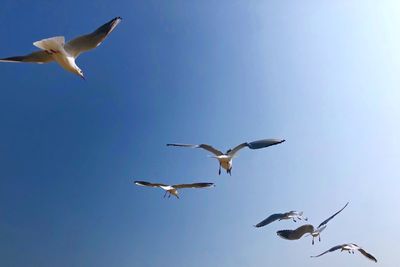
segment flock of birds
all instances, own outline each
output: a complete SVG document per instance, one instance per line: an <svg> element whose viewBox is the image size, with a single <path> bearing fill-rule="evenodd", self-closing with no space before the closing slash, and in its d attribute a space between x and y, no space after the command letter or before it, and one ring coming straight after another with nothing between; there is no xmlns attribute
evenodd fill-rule
<svg viewBox="0 0 400 267"><path fill-rule="evenodd" d="M0 62L12 62L47 63L55 61L66 70L71 72L79 76L84 79L83 71L78 67L75 61L81 53L91 50L99 46L121 21L121 17L116 17L91 33L77 37L66 43L63 36L52 37L32 43L41 50L22 56L17 56L0 59ZM201 148L213 154L212 157L218 160L219 164L219 169L218 174L221 175L221 168L225 169L230 176L232 172L232 162L238 151L246 147L253 150L260 149L283 143L286 140L280 139L264 139L256 141L243 143L233 148L228 150L224 153L208 144L179 144L175 143L167 144L167 146L192 148ZM283 239L292 240L297 240L301 238L305 235L312 236L312 243L314 246L314 239L318 237L321 242L320 234L327 226L328 222L341 212L347 207L348 203L346 205L316 227L310 224L305 224L293 230L281 230L277 231L277 235ZM164 197L172 195L179 199L178 189L191 188L204 188L213 187L215 183L205 182L169 185L161 183L153 183L145 181L134 181L135 185L160 188L165 191ZM303 216L303 212L291 211L284 213L279 213L271 215L259 223L254 226L258 228L266 226L275 221L288 220L301 220L308 221L308 218ZM376 258L357 245L352 243L348 243L335 246L320 254L312 257L318 257L337 250L346 251L353 254L356 250L372 261L377 262Z"/></svg>
<svg viewBox="0 0 400 267"><path fill-rule="evenodd" d="M310 224L305 224L293 230L281 230L277 231L277 235L282 238L288 240L297 240L301 238L305 235L312 236L312 245L314 245L314 240L317 236L320 242L321 240L320 235L322 231L326 229L328 222L345 209L349 203L347 202L345 206L328 218L319 224L316 228ZM277 220L288 220L292 219L296 223L296 219L308 221L308 218L303 216L303 212L294 211L290 211L285 213L279 213L271 215L259 223L254 226L258 228L265 226ZM348 243L344 244L335 246L328 250L318 255L310 257L319 257L326 254L326 253L335 251L339 249L342 251L347 251L350 253L354 254L354 251L359 251L363 255L372 261L377 262L377 259L359 246L353 243Z"/></svg>

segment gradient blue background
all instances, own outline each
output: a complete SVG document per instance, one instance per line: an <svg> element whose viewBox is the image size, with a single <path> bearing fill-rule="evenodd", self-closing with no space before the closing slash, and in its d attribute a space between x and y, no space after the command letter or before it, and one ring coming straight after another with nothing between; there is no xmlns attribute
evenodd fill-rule
<svg viewBox="0 0 400 267"><path fill-rule="evenodd" d="M296 266L366 266L374 263L361 256L335 253L316 259L308 257L341 243L355 242L377 257L379 266L396 266L399 232L400 86L400 6L397 1L147 1L28 1L2 0L0 11L0 57L19 55L35 50L31 42L57 35L65 35L67 39L89 32L116 16L122 16L124 20L100 47L78 58L78 64L85 72L87 82L55 65L1 63L0 132L0 265L12 267L131 266L145 267ZM318 224L344 205L349 200L349 206L322 232L322 242L312 247L310 237L291 242L276 237L275 230L300 226L287 220L258 230L251 226L270 214L295 209L304 211L311 223ZM224 150L240 143L263 138L286 138L286 143L259 151L243 150L234 162L233 175L217 175L218 165L205 151L165 147L167 142L209 143ZM181 190L181 199L164 199L162 190L138 187L133 184L134 179L171 183L202 181L216 182L216 188L203 190Z"/></svg>

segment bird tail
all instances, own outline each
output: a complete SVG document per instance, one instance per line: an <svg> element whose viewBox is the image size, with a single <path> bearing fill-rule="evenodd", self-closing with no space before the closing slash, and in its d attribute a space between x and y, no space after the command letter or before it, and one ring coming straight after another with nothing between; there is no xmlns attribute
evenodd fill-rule
<svg viewBox="0 0 400 267"><path fill-rule="evenodd" d="M56 36L58 37L53 37L49 38L34 42L33 45L43 50L49 51L55 53L56 53L63 49L65 42L65 38L62 36Z"/></svg>

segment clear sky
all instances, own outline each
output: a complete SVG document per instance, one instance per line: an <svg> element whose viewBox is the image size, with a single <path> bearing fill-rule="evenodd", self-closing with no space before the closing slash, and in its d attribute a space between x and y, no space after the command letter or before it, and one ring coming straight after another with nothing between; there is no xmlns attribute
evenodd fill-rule
<svg viewBox="0 0 400 267"><path fill-rule="evenodd" d="M63 34L68 39L93 30L116 16L122 16L124 20L101 46L77 59L85 74L86 82L55 65L1 63L0 132L0 265L14 267L80 267L95 266L142 267L345 266L365 266L374 264L362 256L334 253L315 259L308 258L340 243L355 242L378 258L378 266L396 266L399 233L400 87L400 6L398 1L173 1L28 1L2 0L0 12L0 57L20 55L34 50L33 41ZM322 234L322 242L312 246L310 238L290 242L276 237L276 230L299 227L300 223L281 221L257 230L252 226L272 213L302 209L313 224L318 224L342 207L348 200L350 205L331 222ZM165 147L168 142L208 143L224 150L243 142L263 138L283 138L288 141L280 145L257 151L243 150L235 161L231 177L225 173L218 177L218 161L208 158L205 151ZM215 182L216 188L201 190L181 190L181 199L164 199L162 190L134 186L134 179L166 183Z"/></svg>

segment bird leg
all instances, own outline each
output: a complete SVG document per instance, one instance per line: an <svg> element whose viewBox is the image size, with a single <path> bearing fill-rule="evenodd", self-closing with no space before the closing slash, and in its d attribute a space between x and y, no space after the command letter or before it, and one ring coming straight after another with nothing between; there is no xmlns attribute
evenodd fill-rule
<svg viewBox="0 0 400 267"><path fill-rule="evenodd" d="M165 198L167 193L167 191L165 191L165 193L163 197Z"/></svg>
<svg viewBox="0 0 400 267"><path fill-rule="evenodd" d="M321 238L319 234L318 238L319 236L319 242L321 242Z"/></svg>
<svg viewBox="0 0 400 267"><path fill-rule="evenodd" d="M314 237L312 237L312 245L314 245Z"/></svg>
<svg viewBox="0 0 400 267"><path fill-rule="evenodd" d="M219 171L218 173L220 176L221 172L221 163L219 166Z"/></svg>
<svg viewBox="0 0 400 267"><path fill-rule="evenodd" d="M293 221L296 222L296 221L293 217Z"/></svg>

